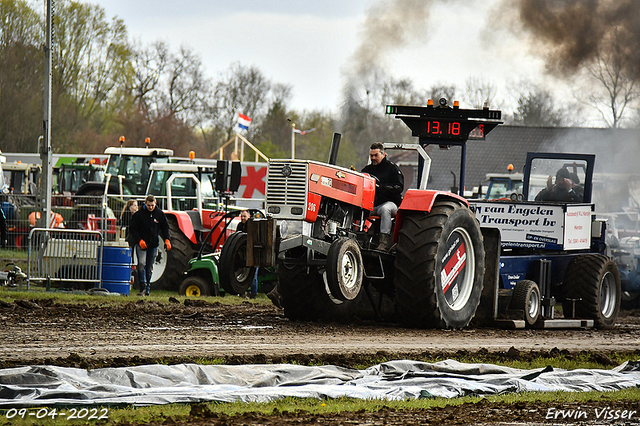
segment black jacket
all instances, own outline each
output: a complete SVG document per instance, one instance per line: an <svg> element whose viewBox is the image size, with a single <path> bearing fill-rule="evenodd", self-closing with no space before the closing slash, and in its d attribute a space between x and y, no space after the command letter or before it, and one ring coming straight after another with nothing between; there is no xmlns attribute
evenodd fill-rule
<svg viewBox="0 0 640 426"><path fill-rule="evenodd" d="M378 178L378 186L376 189L374 205L377 206L391 200L398 207L402 200L402 194L404 187L404 178L402 172L396 164L388 160L386 155L378 165L369 164L362 169L362 173L367 173Z"/></svg>
<svg viewBox="0 0 640 426"><path fill-rule="evenodd" d="M248 231L248 221L245 223L244 224L241 220L237 225L236 230L238 232L243 232L247 233Z"/></svg>
<svg viewBox="0 0 640 426"><path fill-rule="evenodd" d="M158 247L159 243L158 236L160 235L163 240L170 239L169 227L167 219L165 215L157 205L151 213L144 205L132 216L129 227L129 232L133 241L137 244L141 239L145 241L147 247L152 248Z"/></svg>

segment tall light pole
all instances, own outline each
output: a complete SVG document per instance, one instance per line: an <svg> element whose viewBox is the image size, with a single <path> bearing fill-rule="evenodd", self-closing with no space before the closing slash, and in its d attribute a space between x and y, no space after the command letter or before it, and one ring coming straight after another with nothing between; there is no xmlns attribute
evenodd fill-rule
<svg viewBox="0 0 640 426"><path fill-rule="evenodd" d="M44 51L45 55L44 106L43 129L42 145L40 147L40 156L42 164L42 174L39 191L38 202L43 213L41 216L38 226L47 228L50 226L51 208L51 199L50 188L52 181L52 164L51 141L51 95L52 73L52 57L51 53L52 45L52 19L51 0L46 0L46 30Z"/></svg>

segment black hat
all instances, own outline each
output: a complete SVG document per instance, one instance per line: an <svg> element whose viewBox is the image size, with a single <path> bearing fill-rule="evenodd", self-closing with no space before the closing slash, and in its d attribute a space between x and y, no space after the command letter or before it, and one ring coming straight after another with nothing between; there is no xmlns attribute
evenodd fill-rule
<svg viewBox="0 0 640 426"><path fill-rule="evenodd" d="M563 167L563 168L559 169L556 175L556 182L560 179L565 179L563 178L571 179L572 181L575 185L579 185L580 184L580 180L576 173L572 173L567 169Z"/></svg>
<svg viewBox="0 0 640 426"><path fill-rule="evenodd" d="M556 178L556 182L560 180L565 178L573 180L572 174L565 168L563 167L557 171Z"/></svg>

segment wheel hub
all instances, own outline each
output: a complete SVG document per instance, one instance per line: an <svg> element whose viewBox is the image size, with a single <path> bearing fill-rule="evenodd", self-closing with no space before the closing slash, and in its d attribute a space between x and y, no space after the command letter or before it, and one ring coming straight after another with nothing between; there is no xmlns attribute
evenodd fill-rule
<svg viewBox="0 0 640 426"><path fill-rule="evenodd" d="M353 288L356 283L357 273L355 263L355 259L353 253L348 252L344 254L342 261L342 267L341 271L344 282L345 287L349 288Z"/></svg>

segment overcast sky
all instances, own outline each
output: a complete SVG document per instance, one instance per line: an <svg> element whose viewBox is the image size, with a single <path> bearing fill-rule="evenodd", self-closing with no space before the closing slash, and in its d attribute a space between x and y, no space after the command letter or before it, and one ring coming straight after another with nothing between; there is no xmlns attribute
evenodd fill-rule
<svg viewBox="0 0 640 426"><path fill-rule="evenodd" d="M109 18L115 15L123 19L131 36L148 43L158 40L166 41L174 52L182 45L189 46L202 57L206 75L215 78L235 61L247 66L255 66L274 82L292 86L291 107L301 111L318 109L336 111L341 101L341 92L354 61L353 56L365 43L364 26L372 7L421 1L429 3L428 14L420 25L411 28L407 40L381 52L379 60L393 78L410 78L418 89L426 89L439 82L456 85L460 94L468 77L480 77L493 81L498 87L498 97L507 98L505 86L506 81L527 78L542 82L543 61L528 55L526 47L504 32L496 34L490 31L492 24L486 21L495 11L496 0L247 0L240 1L223 0L93 0L104 7Z"/></svg>

